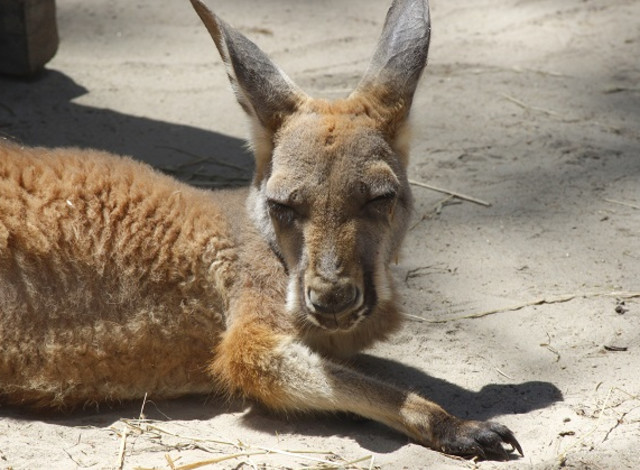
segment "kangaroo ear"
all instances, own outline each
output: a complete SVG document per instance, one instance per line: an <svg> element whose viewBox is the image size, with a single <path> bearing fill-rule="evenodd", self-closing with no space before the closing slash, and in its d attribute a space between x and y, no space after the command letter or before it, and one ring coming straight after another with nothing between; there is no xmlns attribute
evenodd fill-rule
<svg viewBox="0 0 640 470"><path fill-rule="evenodd" d="M394 134L397 130L398 124L402 124L408 116L413 96L423 69L427 61L430 33L429 9L427 0L395 0L388 12L381 36L368 69L352 96L372 99L378 106L386 126L390 126L390 133Z"/></svg>
<svg viewBox="0 0 640 470"><path fill-rule="evenodd" d="M226 67L228 76L240 105L252 118L261 130L266 131L269 137L275 133L287 116L295 111L306 95L250 40L220 19L199 0L191 0L192 5L202 20L213 39Z"/></svg>

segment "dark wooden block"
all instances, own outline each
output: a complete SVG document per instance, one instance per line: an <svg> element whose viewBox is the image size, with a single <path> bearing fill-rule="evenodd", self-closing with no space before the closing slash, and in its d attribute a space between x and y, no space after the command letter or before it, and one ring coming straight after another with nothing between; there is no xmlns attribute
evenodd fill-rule
<svg viewBox="0 0 640 470"><path fill-rule="evenodd" d="M56 22L54 0L0 0L0 73L15 75L31 75L41 70L44 66L56 53L59 41Z"/></svg>

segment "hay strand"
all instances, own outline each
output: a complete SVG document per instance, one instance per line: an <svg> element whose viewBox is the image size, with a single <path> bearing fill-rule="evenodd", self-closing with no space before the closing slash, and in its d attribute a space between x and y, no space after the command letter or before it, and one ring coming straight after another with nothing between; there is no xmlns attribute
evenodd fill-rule
<svg viewBox="0 0 640 470"><path fill-rule="evenodd" d="M538 107L529 105L518 99L506 94L502 93L501 95L506 99L511 102L519 106L524 109L529 110L540 112L554 117L560 117L559 113L553 111Z"/></svg>
<svg viewBox="0 0 640 470"><path fill-rule="evenodd" d="M635 209L640 210L640 205L635 204L623 201L619 201L617 200L604 198L604 201L614 204L620 205L628 207Z"/></svg>
<svg viewBox="0 0 640 470"><path fill-rule="evenodd" d="M562 303L570 301L579 298L610 297L625 299L637 298L640 297L640 292L625 292L616 291L612 292L593 292L570 294L561 295L553 297L545 297L506 307L459 316L447 318L430 320L419 316L403 313L404 317L410 320L436 324L440 324L455 321L469 319L475 319L501 313L516 311L532 306Z"/></svg>
<svg viewBox="0 0 640 470"><path fill-rule="evenodd" d="M355 468L353 469L363 469L356 464L369 460L368 468L373 468L373 455L369 455L352 460L346 460L335 452L312 449L297 450L293 449L281 449L258 446L254 446L238 441L189 436L171 431L160 425L155 421L142 417L145 400L141 412L141 418L135 419L122 418L118 421L123 424L123 430L111 427L121 438L121 443L119 457L116 467L120 470L123 468L127 437L132 434L140 436L146 436L157 444L163 435L189 442L186 444L182 443L178 446L161 443L168 449L196 448L205 452L225 454L212 458L178 465L171 455L165 453L165 459L170 470L193 470L231 460L262 455L280 455L303 461L308 463L301 466L306 470L312 468L323 470ZM152 470L152 468L137 466L136 470ZM323 454L324 458L313 455Z"/></svg>
<svg viewBox="0 0 640 470"><path fill-rule="evenodd" d="M459 199L463 200L477 204L487 207L491 206L491 203L487 202L471 196L466 195L461 193L438 187L418 181L409 179L410 184L428 189L455 197Z"/></svg>

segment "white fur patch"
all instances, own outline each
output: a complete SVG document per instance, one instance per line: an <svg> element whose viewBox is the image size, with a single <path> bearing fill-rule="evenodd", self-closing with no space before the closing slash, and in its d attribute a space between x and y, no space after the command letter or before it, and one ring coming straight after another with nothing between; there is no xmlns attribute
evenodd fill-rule
<svg viewBox="0 0 640 470"><path fill-rule="evenodd" d="M266 186L266 182L262 182L259 190L253 187L250 190L246 205L250 218L264 238L270 243L275 244L276 240L275 230L274 228L268 211L264 194Z"/></svg>
<svg viewBox="0 0 640 470"><path fill-rule="evenodd" d="M305 294L304 298L305 302L305 304L310 311L315 312L316 310L308 295Z"/></svg>
<svg viewBox="0 0 640 470"><path fill-rule="evenodd" d="M307 409L314 400L324 401L333 397L332 388L328 381L324 370L322 357L303 344L295 342L286 342L281 345L278 352L283 361L283 367L287 372L287 381L289 385L289 392L294 394L297 398L301 400L300 404Z"/></svg>
<svg viewBox="0 0 640 470"><path fill-rule="evenodd" d="M297 278L294 276L290 276L287 289L286 304L286 308L287 312L291 313L295 313L297 311L299 303L298 294L299 288Z"/></svg>
<svg viewBox="0 0 640 470"><path fill-rule="evenodd" d="M387 266L386 262L383 256L380 254L376 260L376 265L374 279L375 286L378 299L378 303L390 301L393 297L392 278L391 273Z"/></svg>

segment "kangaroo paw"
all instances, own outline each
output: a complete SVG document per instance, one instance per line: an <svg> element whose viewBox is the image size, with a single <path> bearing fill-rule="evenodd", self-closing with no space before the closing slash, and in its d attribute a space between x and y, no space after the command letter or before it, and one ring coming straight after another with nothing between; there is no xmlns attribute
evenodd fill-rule
<svg viewBox="0 0 640 470"><path fill-rule="evenodd" d="M443 452L470 458L475 457L492 460L509 460L511 453L517 450L519 454L524 455L521 446L510 429L499 423L488 421L484 422L478 421L472 421L456 420L454 424L440 441L439 447ZM507 449L504 445L510 445L512 449Z"/></svg>

